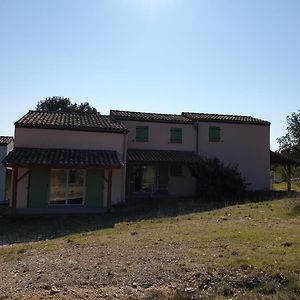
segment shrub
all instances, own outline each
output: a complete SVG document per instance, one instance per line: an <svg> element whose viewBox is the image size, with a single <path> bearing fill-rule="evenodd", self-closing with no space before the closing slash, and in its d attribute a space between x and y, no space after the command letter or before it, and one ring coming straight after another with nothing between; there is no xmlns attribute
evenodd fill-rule
<svg viewBox="0 0 300 300"><path fill-rule="evenodd" d="M225 166L220 160L216 158L210 159L206 158L202 158L198 163L191 166L190 167L192 175L197 178L197 192L200 197L203 197L217 199L221 199L233 197L240 197L244 194L245 190L245 183L243 178L238 170L237 166L234 167L229 165Z"/></svg>

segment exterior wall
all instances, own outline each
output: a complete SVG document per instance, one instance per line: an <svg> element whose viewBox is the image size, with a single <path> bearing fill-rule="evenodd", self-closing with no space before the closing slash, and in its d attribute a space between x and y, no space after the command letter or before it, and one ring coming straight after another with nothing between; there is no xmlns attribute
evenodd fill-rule
<svg viewBox="0 0 300 300"><path fill-rule="evenodd" d="M6 182L6 169L1 163L0 165L0 202L1 202L8 200L4 198L6 198L5 192ZM14 145L13 141L6 146L0 146L0 162L4 159L7 154L13 149Z"/></svg>
<svg viewBox="0 0 300 300"><path fill-rule="evenodd" d="M270 127L268 126L239 124L213 123L206 123L198 122L199 137L198 154L211 158L215 157L219 158L224 164L238 165L240 171L246 182L248 190L260 190L269 189L269 183L270 161L269 153ZM217 126L221 128L221 142L209 142L208 137L209 126Z"/></svg>
<svg viewBox="0 0 300 300"><path fill-rule="evenodd" d="M168 188L168 192L170 196L191 196L195 195L196 189L196 181L195 177L191 176L189 169L187 166L183 166L182 169L183 173L182 176L169 176Z"/></svg>
<svg viewBox="0 0 300 300"><path fill-rule="evenodd" d="M125 194L123 197L123 189L125 189L125 182L123 187L123 183L122 179L123 175L123 170L121 169L119 170L113 170L112 173L112 193L111 204L114 205L121 202L125 201ZM104 182L104 192L103 190L104 196L104 207L107 208L108 200L107 196L108 190L108 184L106 180ZM105 179L108 179L108 170L105 170L104 175Z"/></svg>
<svg viewBox="0 0 300 300"><path fill-rule="evenodd" d="M21 128L15 128L15 147L49 148L64 149L78 149L101 150L115 150L121 155L123 155L123 135L125 134L120 133L98 132L79 131L67 130L43 129Z"/></svg>
<svg viewBox="0 0 300 300"><path fill-rule="evenodd" d="M17 204L17 209L23 208L27 208L28 206L28 194L29 178L29 174L26 175L26 176L22 178L23 179L19 181L17 187L17 199L16 206ZM19 168L18 172L18 176L19 178L29 170L26 168ZM11 207L11 202L10 205Z"/></svg>
<svg viewBox="0 0 300 300"><path fill-rule="evenodd" d="M1 202L5 201L5 184L6 172L5 168L1 163L0 168L0 202ZM6 150L6 146L0 146L0 162L5 157L7 152Z"/></svg>
<svg viewBox="0 0 300 300"><path fill-rule="evenodd" d="M128 129L127 140L127 147L133 149L140 149L163 150L193 151L196 151L196 131L193 124L167 123L155 122L133 121L127 121L121 120L122 124ZM149 138L148 142L140 142L136 141L136 126L149 126ZM182 143L170 143L170 128L182 128Z"/></svg>

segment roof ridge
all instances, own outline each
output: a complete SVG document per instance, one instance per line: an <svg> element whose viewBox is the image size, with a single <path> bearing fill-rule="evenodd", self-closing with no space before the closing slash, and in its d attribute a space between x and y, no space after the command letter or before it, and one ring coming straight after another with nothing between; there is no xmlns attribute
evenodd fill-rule
<svg viewBox="0 0 300 300"><path fill-rule="evenodd" d="M250 115L233 114L215 113L201 112L182 112L183 117L185 113L186 114L196 114L211 115L227 116L247 117L249 117L256 118Z"/></svg>
<svg viewBox="0 0 300 300"><path fill-rule="evenodd" d="M108 115L103 115L99 113L94 113L80 112L76 112L60 111L45 111L33 110L29 110L28 113L32 112L41 113L56 113L61 114L65 113L66 114L83 115L87 115L104 116L110 116Z"/></svg>
<svg viewBox="0 0 300 300"><path fill-rule="evenodd" d="M148 114L164 115L173 116L182 116L182 114L175 114L165 113L151 112L147 112L135 111L121 110L117 110L111 109L110 112L117 112L132 113Z"/></svg>

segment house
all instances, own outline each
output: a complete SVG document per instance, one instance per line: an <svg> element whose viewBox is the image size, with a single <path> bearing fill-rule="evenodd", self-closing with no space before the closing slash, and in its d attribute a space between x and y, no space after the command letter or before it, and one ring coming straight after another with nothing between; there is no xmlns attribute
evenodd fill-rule
<svg viewBox="0 0 300 300"><path fill-rule="evenodd" d="M196 190L196 180L190 172L190 165L198 162L201 157L217 157L225 164L237 166L245 180L249 190L269 189L269 179L270 161L269 144L270 122L246 116L220 115L184 112L180 115L111 110L110 115L65 113L66 112L46 112L30 111L15 123L15 148L3 161L5 166L13 169L11 208L18 213L71 212L98 212L109 209L113 205L131 198L168 196L173 197L194 195Z"/></svg>
<svg viewBox="0 0 300 300"><path fill-rule="evenodd" d="M11 176L10 170L6 170L4 166L0 164L0 203L7 202L9 197L8 191L10 190L10 174ZM9 136L0 136L0 161L6 157L9 152L13 149L13 137Z"/></svg>
<svg viewBox="0 0 300 300"><path fill-rule="evenodd" d="M15 123L15 148L4 160L5 166L13 169L11 208L20 213L40 213L49 212L58 213L67 211L72 212L93 212L102 211L114 204L125 200L125 170L123 166L126 159L126 137L127 129L120 123L109 116L76 114L76 113L30 111Z"/></svg>

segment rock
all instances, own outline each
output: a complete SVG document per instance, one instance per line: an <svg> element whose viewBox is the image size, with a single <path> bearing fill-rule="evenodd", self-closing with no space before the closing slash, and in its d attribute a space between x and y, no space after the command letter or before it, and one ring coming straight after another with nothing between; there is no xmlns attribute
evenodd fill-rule
<svg viewBox="0 0 300 300"><path fill-rule="evenodd" d="M133 288L137 288L137 283L135 281L131 283L133 284L131 285Z"/></svg>
<svg viewBox="0 0 300 300"><path fill-rule="evenodd" d="M285 247L289 247L292 246L292 243L287 241L288 242L283 243L284 248Z"/></svg>
<svg viewBox="0 0 300 300"><path fill-rule="evenodd" d="M60 292L59 289L58 289L54 286L52 286L50 290L50 294L53 294L51 295L56 294Z"/></svg>

